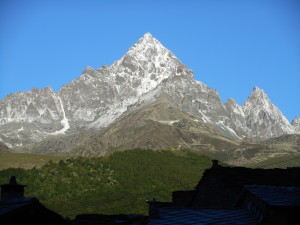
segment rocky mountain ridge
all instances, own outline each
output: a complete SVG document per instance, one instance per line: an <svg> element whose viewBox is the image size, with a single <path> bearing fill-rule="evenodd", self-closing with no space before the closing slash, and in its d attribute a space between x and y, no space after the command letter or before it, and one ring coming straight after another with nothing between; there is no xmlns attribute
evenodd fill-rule
<svg viewBox="0 0 300 225"><path fill-rule="evenodd" d="M300 134L289 135L285 135L258 143L251 143L238 140L234 140L221 136L214 128L189 114L180 110L179 107L165 98L160 98L153 102L133 109L116 119L116 121L101 130L93 130L89 129L77 133L51 136L36 144L22 146L15 149L21 152L39 153L46 154L53 154L66 157L87 156L101 156L110 154L116 151L139 148L156 150L165 149L175 150L184 149L188 149L199 154L209 156L236 165L240 165L259 162L270 158L295 155L300 152Z"/></svg>
<svg viewBox="0 0 300 225"><path fill-rule="evenodd" d="M83 130L102 130L108 126L113 126L114 122L124 114L129 114L138 107L143 107L163 97L177 106L180 110L189 114L198 120L211 126L219 135L238 140L246 138L253 138L259 140L264 140L282 135L300 132L300 123L298 118L291 124L260 88L256 86L246 102L241 107L232 98L223 104L216 90L210 88L201 82L194 80L193 72L180 62L177 57L150 34L146 33L121 59L108 66L95 70L88 66L80 76L70 83L63 86L59 92L55 93L51 87L40 90L35 88L27 92L19 92L6 96L0 103L0 139L11 147L22 146L38 142L55 135L75 134Z"/></svg>

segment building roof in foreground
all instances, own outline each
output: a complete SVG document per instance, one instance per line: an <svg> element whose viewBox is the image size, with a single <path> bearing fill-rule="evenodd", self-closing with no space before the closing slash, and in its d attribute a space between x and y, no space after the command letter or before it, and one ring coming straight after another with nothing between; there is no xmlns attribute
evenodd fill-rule
<svg viewBox="0 0 300 225"><path fill-rule="evenodd" d="M4 201L0 201L0 225L25 224L38 225L42 224L69 225L71 224L63 218L63 217L47 208L40 203L38 199L31 197L24 197L20 198L14 198Z"/></svg>
<svg viewBox="0 0 300 225"><path fill-rule="evenodd" d="M199 182L195 189L196 189L195 195L191 202L186 204L195 207L207 207L228 208L232 208L234 203L236 202L239 197L240 193L244 190L244 186L249 185L260 185L288 187L300 187L300 168L274 169L254 169L242 167L229 167L215 166L205 171L202 178Z"/></svg>
<svg viewBox="0 0 300 225"><path fill-rule="evenodd" d="M270 205L275 206L300 206L300 188L298 187L282 187L276 186L256 185L246 185L245 188L247 190L252 194L258 197Z"/></svg>
<svg viewBox="0 0 300 225"><path fill-rule="evenodd" d="M11 212L18 209L31 204L34 203L38 202L39 201L35 198L31 197L24 197L22 198L17 198L6 201L0 201L0 215Z"/></svg>
<svg viewBox="0 0 300 225"><path fill-rule="evenodd" d="M159 209L159 213L160 219L152 219L149 221L149 225L157 225L161 224L165 225L182 224L187 224L191 225L195 224L202 225L209 225L213 224L218 225L257 225L256 221L247 211L240 209L231 210L221 209L192 208L178 207L163 207Z"/></svg>

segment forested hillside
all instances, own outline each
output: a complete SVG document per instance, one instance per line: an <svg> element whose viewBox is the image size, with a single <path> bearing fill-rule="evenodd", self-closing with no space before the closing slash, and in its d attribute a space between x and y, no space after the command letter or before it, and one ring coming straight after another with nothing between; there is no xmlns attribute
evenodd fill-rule
<svg viewBox="0 0 300 225"><path fill-rule="evenodd" d="M118 152L106 157L80 158L61 160L57 162L51 161L40 168L34 168L29 170L12 168L0 171L0 184L7 183L12 175L17 176L17 183L26 184L25 195L36 197L49 208L65 216L72 216L85 213L116 214L122 213L129 214L147 214L147 204L144 202L154 197L160 201L171 201L171 191L178 190L193 189L201 177L204 170L211 166L211 159L205 156L201 156L187 151L157 151L136 149L128 151Z"/></svg>

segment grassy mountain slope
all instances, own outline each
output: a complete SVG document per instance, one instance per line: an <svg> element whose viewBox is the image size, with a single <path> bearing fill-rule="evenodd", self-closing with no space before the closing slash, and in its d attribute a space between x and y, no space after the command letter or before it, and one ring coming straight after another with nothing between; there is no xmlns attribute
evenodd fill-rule
<svg viewBox="0 0 300 225"><path fill-rule="evenodd" d="M294 154L286 156L281 156L272 158L256 163L250 163L245 165L245 166L253 168L279 168L296 167L300 167L300 154L298 153L299 154Z"/></svg>
<svg viewBox="0 0 300 225"><path fill-rule="evenodd" d="M269 162L282 158L282 159L289 158L293 158L295 154L296 155L300 153L300 134L292 134L288 135L285 135L267 140L258 144L262 146L262 147L260 151L256 154L254 158L248 161L250 162L247 163L258 163L261 161L263 161L259 164L263 164L265 160L269 160Z"/></svg>
<svg viewBox="0 0 300 225"><path fill-rule="evenodd" d="M255 161L253 160L244 165L249 167L268 168L279 168L296 167L300 166L300 134L292 134L290 135L285 135L267 140L260 143L268 147L264 150L259 152L256 157L263 156L260 158L266 158L266 160ZM270 157L264 157L263 155L266 155Z"/></svg>
<svg viewBox="0 0 300 225"><path fill-rule="evenodd" d="M34 167L40 168L42 166L51 160L54 161L58 161L64 158L60 157L40 154L20 153L10 153L12 152L5 153L1 152L0 155L0 170L6 169L9 168L17 168L30 169Z"/></svg>
<svg viewBox="0 0 300 225"><path fill-rule="evenodd" d="M36 196L49 208L65 216L72 216L84 213L103 213L107 214L128 213L147 213L147 205L145 201L154 197L162 201L170 201L172 191L176 190L193 189L201 177L204 170L211 166L211 161L208 157L202 156L186 151L156 151L136 149L136 150L117 152L109 156L102 157L69 159L56 162L50 162L38 169L34 168L29 170L19 169L8 169L0 171L0 184L7 183L12 175L17 176L18 182L27 185L26 192L26 196Z"/></svg>
<svg viewBox="0 0 300 225"><path fill-rule="evenodd" d="M283 145L284 143L286 147L295 148L293 149L300 150L300 134L291 134L289 135L285 135L278 137L269 139L261 143L276 145L277 144Z"/></svg>

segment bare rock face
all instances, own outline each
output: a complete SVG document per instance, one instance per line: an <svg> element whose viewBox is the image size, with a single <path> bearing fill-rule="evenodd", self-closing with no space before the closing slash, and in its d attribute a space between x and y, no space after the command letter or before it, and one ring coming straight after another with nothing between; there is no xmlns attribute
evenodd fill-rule
<svg viewBox="0 0 300 225"><path fill-rule="evenodd" d="M5 146L5 142L4 144L1 140L0 143L0 153L5 152L10 152L10 150L7 146L6 144Z"/></svg>
<svg viewBox="0 0 300 225"><path fill-rule="evenodd" d="M233 124L233 130L235 130L241 137L242 138L249 137L251 130L246 124L246 116L243 107L237 104L235 100L231 98L229 98L227 102L223 105L225 106L231 120Z"/></svg>
<svg viewBox="0 0 300 225"><path fill-rule="evenodd" d="M254 138L262 140L286 134L300 132L299 118L291 124L273 104L262 90L256 86L243 106L239 106L233 99L229 99L225 104L222 103L217 91L194 79L193 72L183 65L177 57L150 34L147 33L133 45L123 57L109 66L104 66L96 70L89 66L83 71L82 75L62 87L57 94L49 87L42 90L35 88L27 92L19 92L6 96L0 103L0 140L6 143L9 147L13 147L39 141L54 135L72 134L84 129L95 129L99 130L113 124L115 120L125 113L128 114L137 107L141 107L162 97L177 105L180 110L188 113L201 121L214 127L221 135L234 139Z"/></svg>
<svg viewBox="0 0 300 225"><path fill-rule="evenodd" d="M35 88L27 92L19 92L6 96L0 103L0 139L10 147L12 147L39 141L50 135L62 133L64 132L58 132L64 128L64 107L58 94L54 92L52 88L48 87L42 90Z"/></svg>
<svg viewBox="0 0 300 225"><path fill-rule="evenodd" d="M296 132L290 123L284 116L276 106L272 104L270 100L267 96L264 91L257 87L254 87L253 91L243 106L244 111L246 116L246 124L250 129L252 137L263 140L273 137L277 137L286 134L290 134Z"/></svg>
<svg viewBox="0 0 300 225"><path fill-rule="evenodd" d="M130 49L120 60L115 62L110 66L106 66L98 70L94 70L90 67L86 68L81 76L69 84L65 85L61 90L59 94L61 96L66 107L66 114L70 121L77 127L82 126L99 129L105 127L125 112L127 111L130 106L140 101L144 101L143 96L152 92L164 79L168 78L171 74L176 72L177 67L182 63L167 49L160 44L156 39L152 37L150 33L147 33L134 45ZM147 98L145 101L152 100Z"/></svg>
<svg viewBox="0 0 300 225"><path fill-rule="evenodd" d="M295 117L293 121L292 120L292 125L297 133L300 133L300 118L299 117Z"/></svg>

